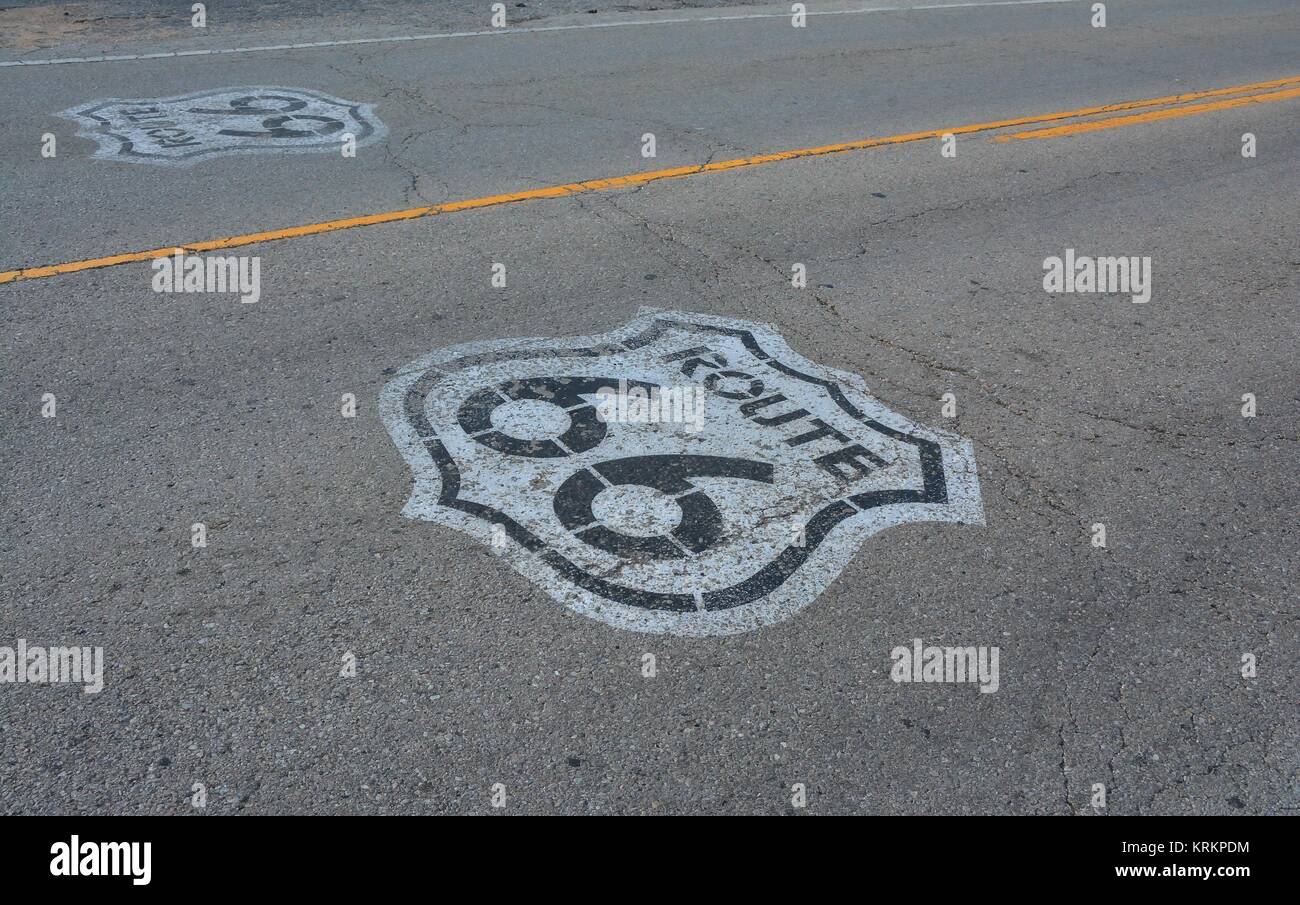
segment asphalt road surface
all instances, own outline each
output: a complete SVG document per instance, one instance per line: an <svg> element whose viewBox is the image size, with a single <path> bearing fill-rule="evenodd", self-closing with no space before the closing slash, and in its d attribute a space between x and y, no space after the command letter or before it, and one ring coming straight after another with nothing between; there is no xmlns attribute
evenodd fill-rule
<svg viewBox="0 0 1300 905"><path fill-rule="evenodd" d="M1296 650L1300 152L1300 10L1292 0L1112 0L1100 28L1087 1L864 11L873 4L810 3L805 27L792 27L789 6L639 4L604 10L594 3L507 5L508 27L493 30L486 5L209 4L207 29L191 28L187 2L2 9L3 61L0 83L0 757L3 813L194 813L200 786L207 813L754 813L1277 814L1299 810ZM417 483L381 409L381 391L435 349L537 337L556 346L623 328L645 307L766 325L810 366L861 376L863 392L908 423L971 443L982 523L917 508L882 530L837 527L842 557L790 612L726 635L632 630L567 603L512 535L503 549L443 518L402 513ZM259 258L259 294L158 292L150 255L202 241L198 252ZM1150 293L1047 291L1045 262L1066 255L1150 258ZM914 644L997 649L998 682L898 681L896 649ZM24 645L102 647L102 691L4 673L3 653ZM204 94L254 124L240 154L149 101ZM772 550L734 516L724 478L702 478L727 538L750 544L755 569ZM128 143L82 114L107 98L135 127L164 115L163 132ZM711 395L702 435L725 455L746 436ZM297 92L350 103L296 131ZM520 496L545 479L519 465L488 477ZM354 157L330 129L339 121L358 139Z"/></svg>

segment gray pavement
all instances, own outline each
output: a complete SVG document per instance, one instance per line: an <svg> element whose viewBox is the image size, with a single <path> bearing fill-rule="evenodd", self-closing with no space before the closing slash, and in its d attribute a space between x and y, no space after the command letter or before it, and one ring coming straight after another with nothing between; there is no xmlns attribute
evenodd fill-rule
<svg viewBox="0 0 1300 905"><path fill-rule="evenodd" d="M507 813L751 813L1278 814L1300 809L1296 670L1297 246L1300 98L1033 142L961 135L953 159L933 139L247 246L261 261L261 299L154 293L147 262L0 285L0 643L103 646L104 691L0 683L0 811L7 813L190 813L195 782L208 789L208 813L490 813L493 784L505 784ZM1116 2L1096 30L1085 2L812 17L804 30L780 19L664 24L154 60L1 68L0 270L36 266L648 170L1300 76L1300 10L1284 0ZM467 533L401 516L413 482L379 415L379 394L398 369L434 349L480 340L591 335L627 324L643 305L772 324L800 356L863 377L875 398L913 422L968 437L978 462L985 526L914 521L873 534L819 598L785 621L712 639L632 633L573 613ZM388 134L350 159L332 154L218 156L183 168L92 158L96 146L55 113L100 98L151 98L256 84L300 88L374 106ZM1000 647L1000 689L891 682L890 649L914 640ZM1043 260L1066 250L1152 258L1152 299L1044 292ZM401 31L410 10L392 3L375 20L322 6L330 40ZM242 19L234 43L310 32L312 23L290 13ZM650 12L554 6L530 24L616 21ZM89 41L45 29L46 39L0 57L85 55ZM184 39L143 30L115 32L105 50L140 54ZM807 265L808 288L790 287L792 263ZM191 523L208 526L208 547L191 547ZM640 157L644 132L657 134L657 158ZM491 286L492 262L507 264L507 287ZM56 394L57 418L41 418L42 394ZM58 156L41 158L43 133L57 135ZM356 418L339 416L343 393L356 395ZM793 784L807 785L807 809L791 806ZM1258 417L1241 417L1244 393L1257 396ZM356 677L339 676L346 651L357 655ZM1257 136L1257 157L1240 154L1244 132ZM957 418L942 417L943 394L956 395ZM1106 548L1091 545L1092 524L1106 525Z"/></svg>

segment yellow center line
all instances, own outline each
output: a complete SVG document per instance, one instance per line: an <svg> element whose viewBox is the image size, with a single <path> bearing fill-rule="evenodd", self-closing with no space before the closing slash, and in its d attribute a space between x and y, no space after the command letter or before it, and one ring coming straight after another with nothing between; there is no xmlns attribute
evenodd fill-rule
<svg viewBox="0 0 1300 905"><path fill-rule="evenodd" d="M1019 132L995 136L995 140L1001 142L1016 140L1050 138L1115 128L1136 124L1190 116L1252 104L1272 102L1300 97L1300 88L1269 93L1252 95L1203 104L1189 105L1149 111L1138 114L1075 123L1049 128Z"/></svg>
<svg viewBox="0 0 1300 905"><path fill-rule="evenodd" d="M0 284L150 260L182 252L206 252L356 228L539 199L554 198L638 186L657 181L937 138L947 134L962 135L1153 107L1168 108L1145 113L998 136L999 140L1048 137L1191 115L1215 110L1300 96L1300 88L1197 105L1185 105L1189 101L1300 84L1300 75L1271 81L1016 118L944 128L745 157L697 165L683 166L444 203L435 205L346 218L63 263L0 272Z"/></svg>

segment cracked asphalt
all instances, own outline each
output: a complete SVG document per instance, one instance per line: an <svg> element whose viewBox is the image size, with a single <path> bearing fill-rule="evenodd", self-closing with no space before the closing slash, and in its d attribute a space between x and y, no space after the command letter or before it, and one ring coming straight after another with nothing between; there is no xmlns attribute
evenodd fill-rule
<svg viewBox="0 0 1300 905"><path fill-rule="evenodd" d="M1297 304L1300 99L1034 141L960 135L952 159L925 140L251 245L261 260L261 298L154 294L147 261L0 285L0 643L103 646L104 691L0 683L0 812L189 814L194 783L207 787L209 813L491 813L491 786L505 784L508 813L1279 814L1300 810L1297 654ZM780 19L710 22L719 9L530 5L530 26L681 16L696 22L0 70L0 269L30 267L658 169L1299 76L1300 12L1290 0L1115 0L1104 29L1091 28L1087 2L815 17L801 30ZM972 440L986 525L911 522L871 536L826 592L790 619L752 632L714 639L632 634L570 612L466 533L401 517L412 476L379 417L378 395L397 369L434 349L477 340L590 335L625 325L643 305L771 323L808 360L862 376L877 400L915 422ZM150 98L256 84L297 87L373 105L388 134L350 159L329 154L216 157L182 169L90 157L96 146L55 113L98 98ZM88 27L108 4L77 3L77 29L53 25L63 7L10 10L1 60L269 43L285 36L322 40L470 28L478 7L389 2L368 17L339 4L237 5L212 35L148 24L163 4L124 4L135 16L101 32ZM891 682L891 649L914 640L1000 648L1000 688ZM1151 257L1153 297L1045 292L1044 260L1065 253ZM191 523L207 525L208 547L191 547ZM807 288L790 286L793 263L807 265ZM58 397L57 418L40 417L44 393ZM506 263L507 286L491 286L492 263ZM58 137L57 157L39 154L45 132ZM645 132L656 134L657 157L640 156ZM807 785L807 808L791 805L794 783ZM340 677L340 657L351 651L358 674ZM1242 157L1242 134L1256 135L1257 156ZM339 416L346 393L357 398L356 418ZM643 654L656 654L657 676L642 677Z"/></svg>

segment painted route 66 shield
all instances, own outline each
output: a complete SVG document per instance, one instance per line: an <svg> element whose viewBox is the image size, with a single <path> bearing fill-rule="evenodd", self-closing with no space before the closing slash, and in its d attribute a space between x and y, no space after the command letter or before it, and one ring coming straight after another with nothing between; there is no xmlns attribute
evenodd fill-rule
<svg viewBox="0 0 1300 905"><path fill-rule="evenodd" d="M947 432L923 428L887 409L870 396L861 378L817 365L794 353L771 326L697 314L644 309L632 323L606 334L569 339L514 339L466 344L434 352L406 366L384 389L380 408L391 435L414 472L414 488L403 514L460 529L492 546L521 573L577 612L627 630L688 635L719 635L746 631L782 620L816 599L869 536L906 521L984 522L971 443Z"/></svg>
<svg viewBox="0 0 1300 905"><path fill-rule="evenodd" d="M384 135L384 127L374 115L373 105L355 103L304 89L257 86L217 90L167 98L98 100L58 114L79 123L78 135L95 140L99 146L94 156L140 162L183 164L226 154L340 151L345 135L352 135L358 148Z"/></svg>

